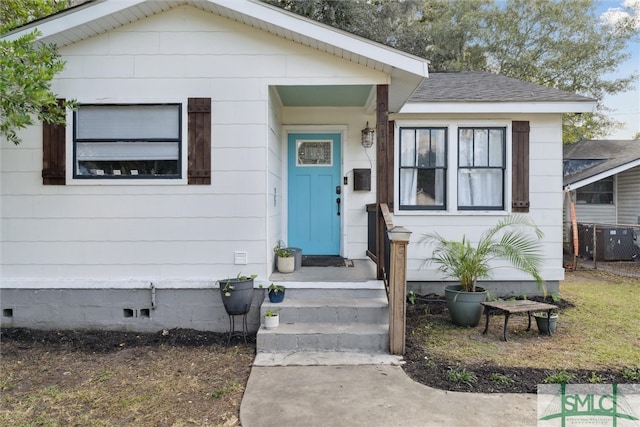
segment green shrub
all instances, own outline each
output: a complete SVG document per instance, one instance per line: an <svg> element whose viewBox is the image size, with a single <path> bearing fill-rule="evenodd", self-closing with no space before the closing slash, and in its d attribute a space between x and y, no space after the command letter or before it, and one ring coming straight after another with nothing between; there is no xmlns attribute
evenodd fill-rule
<svg viewBox="0 0 640 427"><path fill-rule="evenodd" d="M452 382L459 383L464 383L470 385L477 382L477 378L476 374L470 371L463 367L464 368L449 368L447 375L448 380Z"/></svg>
<svg viewBox="0 0 640 427"><path fill-rule="evenodd" d="M497 383L504 385L510 385L515 381L509 377L503 374L497 373L492 373L490 377L490 380Z"/></svg>
<svg viewBox="0 0 640 427"><path fill-rule="evenodd" d="M594 384L598 384L603 382L604 381L603 377L599 375L595 372L592 372L590 377L588 379L589 383Z"/></svg>
<svg viewBox="0 0 640 427"><path fill-rule="evenodd" d="M637 367L633 368L625 368L621 371L621 375L626 379L632 381L640 381L640 367Z"/></svg>
<svg viewBox="0 0 640 427"><path fill-rule="evenodd" d="M563 370L560 371L555 371L547 372L547 376L544 380L544 383L549 384L566 384L570 382L574 379L575 375Z"/></svg>

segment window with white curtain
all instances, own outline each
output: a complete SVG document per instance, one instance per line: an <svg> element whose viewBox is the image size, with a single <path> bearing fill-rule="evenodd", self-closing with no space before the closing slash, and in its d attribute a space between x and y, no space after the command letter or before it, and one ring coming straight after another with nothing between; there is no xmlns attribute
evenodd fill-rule
<svg viewBox="0 0 640 427"><path fill-rule="evenodd" d="M506 163L506 128L482 127L459 127L458 132L458 209L463 210L483 209L500 210L504 209L504 191Z"/></svg>
<svg viewBox="0 0 640 427"><path fill-rule="evenodd" d="M124 105L100 104L102 105L80 105L74 113L74 178L104 179L135 178L181 178L181 104L146 104Z"/></svg>
<svg viewBox="0 0 640 427"><path fill-rule="evenodd" d="M446 172L447 160L446 156L447 140L447 129L435 127L408 127L400 129L400 169L399 174L400 210L445 210L446 192Z"/></svg>

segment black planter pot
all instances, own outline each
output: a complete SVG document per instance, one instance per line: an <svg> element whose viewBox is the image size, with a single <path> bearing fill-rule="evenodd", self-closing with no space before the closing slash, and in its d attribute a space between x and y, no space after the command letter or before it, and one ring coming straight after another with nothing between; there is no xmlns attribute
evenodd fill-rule
<svg viewBox="0 0 640 427"><path fill-rule="evenodd" d="M445 294L447 305L452 321L455 325L475 327L479 322L482 316L483 310L481 303L485 301L487 294L485 288L476 287L476 292L468 292L462 291L461 285L450 285L445 287Z"/></svg>
<svg viewBox="0 0 640 427"><path fill-rule="evenodd" d="M230 315L242 315L249 312L253 296L254 279L245 279L231 278L227 279L219 280L221 296L226 312Z"/></svg>

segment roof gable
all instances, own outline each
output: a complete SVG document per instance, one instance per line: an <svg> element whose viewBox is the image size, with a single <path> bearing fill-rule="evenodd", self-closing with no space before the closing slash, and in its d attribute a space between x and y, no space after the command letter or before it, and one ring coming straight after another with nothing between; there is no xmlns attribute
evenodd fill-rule
<svg viewBox="0 0 640 427"><path fill-rule="evenodd" d="M188 5L259 29L277 36L390 75L390 89L389 109L397 112L424 78L428 76L428 61L424 59L343 31L255 0L100 0L81 5L31 23L6 34L1 38L14 39L37 28L41 33L38 41L65 46L166 11L177 6Z"/></svg>
<svg viewBox="0 0 640 427"><path fill-rule="evenodd" d="M593 182L616 174L640 165L640 140L582 140L575 144L564 147L564 186L570 189L576 189Z"/></svg>

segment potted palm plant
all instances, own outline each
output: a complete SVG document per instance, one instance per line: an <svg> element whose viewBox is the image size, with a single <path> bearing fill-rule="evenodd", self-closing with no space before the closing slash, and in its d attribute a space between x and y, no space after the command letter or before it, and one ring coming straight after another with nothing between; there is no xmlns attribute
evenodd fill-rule
<svg viewBox="0 0 640 427"><path fill-rule="evenodd" d="M544 290L544 283L539 273L541 263L540 240L544 235L528 216L514 215L500 220L497 224L483 233L476 246L472 246L471 242L464 234L460 240L449 240L436 233L422 235L421 243L433 244L434 248L431 256L425 260L425 265L432 263L438 265L438 269L445 278L455 279L460 283L444 287L447 304L453 323L460 326L476 326L481 319L483 308L482 303L487 297L486 289L477 286L478 280L489 279L495 267L491 262L495 260L506 260L514 267L531 275Z"/></svg>

